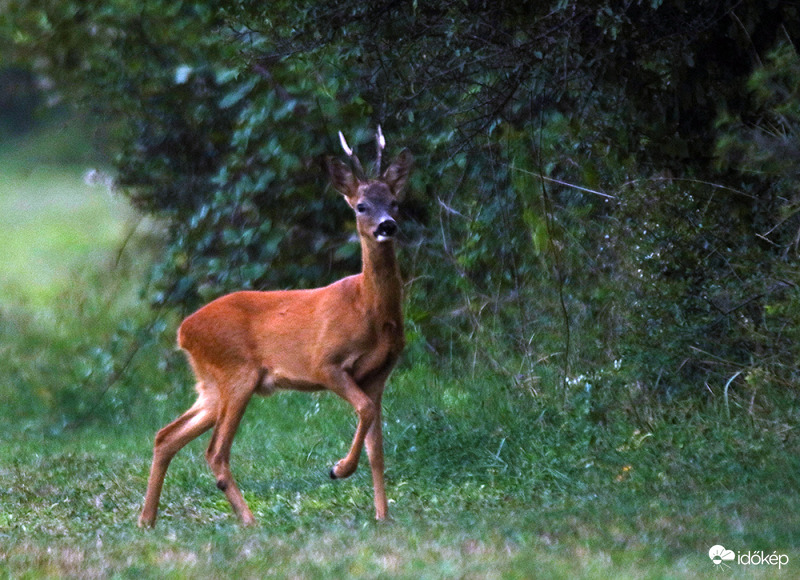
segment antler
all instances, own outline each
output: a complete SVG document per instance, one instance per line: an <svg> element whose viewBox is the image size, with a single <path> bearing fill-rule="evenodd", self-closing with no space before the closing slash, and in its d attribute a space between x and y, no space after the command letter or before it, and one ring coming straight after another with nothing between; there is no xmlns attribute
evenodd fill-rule
<svg viewBox="0 0 800 580"><path fill-rule="evenodd" d="M358 177L362 179L365 178L365 173L359 159L354 153L354 152L348 145L342 132L339 130L339 138L343 149L347 155L351 162L358 175Z"/></svg>
<svg viewBox="0 0 800 580"><path fill-rule="evenodd" d="M381 175L381 162L382 152L386 144L384 136L381 129L381 125L378 125L376 135L377 150L376 163L376 175L379 176Z"/></svg>

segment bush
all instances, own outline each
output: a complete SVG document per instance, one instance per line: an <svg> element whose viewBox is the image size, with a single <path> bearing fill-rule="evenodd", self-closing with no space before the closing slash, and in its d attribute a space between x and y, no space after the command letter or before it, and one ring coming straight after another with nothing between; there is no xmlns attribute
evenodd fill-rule
<svg viewBox="0 0 800 580"><path fill-rule="evenodd" d="M409 281L407 315L413 356L470 355L474 365L488 365L511 379L605 367L622 356L631 378L661 393L700 392L705 382L743 381L747 372L793 384L796 281L785 251L796 251L796 172L779 163L795 154L797 68L789 47L781 49L754 74L750 54L766 54L781 34L795 40L800 33L790 5L756 2L633 3L625 6L593 2L427 4L405 3L272 2L268 7L223 0L207 3L118 0L110 4L12 0L3 18L10 46L41 75L53 77L58 91L110 120L119 183L134 205L166 223L168 248L150 275L151 303L185 312L231 289L320 285L359 268L348 208L326 186L320 158L336 151L335 132L341 128L362 153L371 144L374 125L382 124L392 148L411 147L419 164L405 209L404 273ZM753 97L741 96L752 73ZM723 166L713 158L717 139Z"/></svg>

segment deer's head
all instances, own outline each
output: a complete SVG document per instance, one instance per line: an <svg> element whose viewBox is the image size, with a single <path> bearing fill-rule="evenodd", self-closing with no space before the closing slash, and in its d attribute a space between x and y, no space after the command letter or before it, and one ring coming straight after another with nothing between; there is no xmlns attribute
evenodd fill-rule
<svg viewBox="0 0 800 580"><path fill-rule="evenodd" d="M358 234L363 239L380 243L391 241L399 230L397 223L398 206L402 198L414 158L406 148L402 151L381 175L380 168L381 153L384 146L383 137L379 127L377 136L378 152L376 163L377 177L373 178L367 177L358 159L347 145L340 132L340 137L343 146L351 161L350 167L338 159L327 158L328 171L334 188L342 194L355 213L356 217Z"/></svg>

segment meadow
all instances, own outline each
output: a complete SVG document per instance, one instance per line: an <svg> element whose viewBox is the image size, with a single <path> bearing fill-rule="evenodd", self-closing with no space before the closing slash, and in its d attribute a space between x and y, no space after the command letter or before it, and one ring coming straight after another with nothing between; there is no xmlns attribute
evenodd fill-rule
<svg viewBox="0 0 800 580"><path fill-rule="evenodd" d="M233 448L232 469L260 526L242 530L202 458L207 435L192 443L175 458L168 473L158 523L153 531L136 528L156 431L191 404L193 392L188 368L174 347L175 313L153 310L139 294L156 246L153 224L129 235L138 219L104 188L85 184L82 177L92 162L75 143L75 130L59 128L14 144L0 152L0 245L3 249L0 293L0 578L616 578L796 578L800 555L800 459L797 430L798 406L792 390L755 394L750 401L719 392L703 403L647 398L603 373L561 381L555 369L544 368L536 380L475 366L459 358L406 357L391 378L385 399L385 443L391 522L374 523L367 459L349 480L331 482L327 471L348 447L356 420L350 408L333 396L287 393L251 402ZM740 554L787 555L788 564L724 562L714 566L707 551L718 543ZM598 414L592 400L616 401Z"/></svg>

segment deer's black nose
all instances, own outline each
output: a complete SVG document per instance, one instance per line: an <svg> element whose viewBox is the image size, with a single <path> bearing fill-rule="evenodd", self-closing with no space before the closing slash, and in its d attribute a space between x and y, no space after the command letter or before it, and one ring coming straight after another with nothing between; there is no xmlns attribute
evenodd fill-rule
<svg viewBox="0 0 800 580"><path fill-rule="evenodd" d="M390 238L394 236L397 232L399 228L396 222L392 219L387 219L381 222L375 232L375 237L381 237Z"/></svg>

